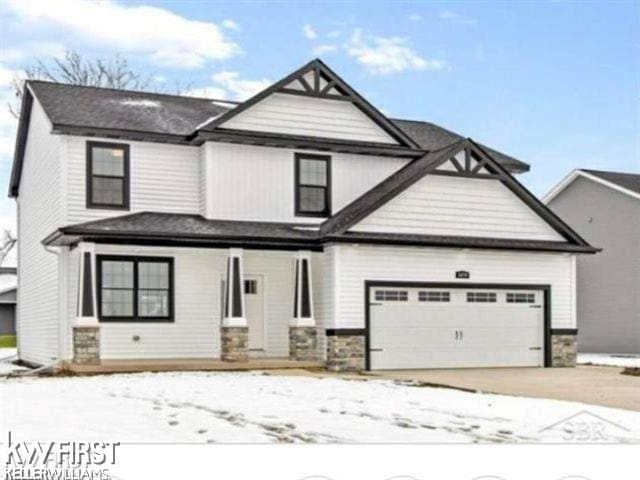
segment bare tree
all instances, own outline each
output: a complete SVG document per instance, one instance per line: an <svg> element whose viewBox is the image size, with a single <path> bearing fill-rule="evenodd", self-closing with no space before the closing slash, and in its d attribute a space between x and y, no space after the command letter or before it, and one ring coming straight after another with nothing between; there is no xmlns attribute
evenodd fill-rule
<svg viewBox="0 0 640 480"><path fill-rule="evenodd" d="M12 85L16 99L16 104L8 104L10 113L17 118L19 117L20 104L23 94L24 80L33 79L45 80L76 85L105 87L110 88L136 90L159 91L154 88L153 77L139 74L130 66L125 58L118 54L110 59L87 59L75 51L67 51L63 58L52 58L47 62L37 59L34 64L24 69L25 78L13 78Z"/></svg>
<svg viewBox="0 0 640 480"><path fill-rule="evenodd" d="M0 243L0 265L4 264L4 261L11 251L15 246L17 242L17 238L13 235L11 231L5 228Z"/></svg>

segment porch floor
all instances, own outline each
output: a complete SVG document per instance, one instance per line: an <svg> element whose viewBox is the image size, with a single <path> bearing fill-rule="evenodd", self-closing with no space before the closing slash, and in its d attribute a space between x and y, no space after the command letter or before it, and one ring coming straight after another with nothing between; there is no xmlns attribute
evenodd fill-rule
<svg viewBox="0 0 640 480"><path fill-rule="evenodd" d="M151 372L186 371L234 371L286 369L324 369L324 363L320 361L297 361L284 358L252 358L245 362L229 362L218 359L138 359L102 360L99 365L77 364L70 362L64 362L62 366L64 370L79 374L122 373Z"/></svg>

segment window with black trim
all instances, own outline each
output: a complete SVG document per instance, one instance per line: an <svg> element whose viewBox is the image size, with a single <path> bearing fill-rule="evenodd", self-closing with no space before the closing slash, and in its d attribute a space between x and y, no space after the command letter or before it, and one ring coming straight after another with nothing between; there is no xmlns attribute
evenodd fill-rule
<svg viewBox="0 0 640 480"><path fill-rule="evenodd" d="M97 265L98 313L101 321L173 321L173 258L160 257L97 256Z"/></svg>
<svg viewBox="0 0 640 480"><path fill-rule="evenodd" d="M331 157L323 155L301 154L295 154L295 214L301 216L318 216L322 217L329 216L331 212Z"/></svg>
<svg viewBox="0 0 640 480"><path fill-rule="evenodd" d="M124 209L129 209L129 146L125 144L98 142L87 142L87 208Z"/></svg>

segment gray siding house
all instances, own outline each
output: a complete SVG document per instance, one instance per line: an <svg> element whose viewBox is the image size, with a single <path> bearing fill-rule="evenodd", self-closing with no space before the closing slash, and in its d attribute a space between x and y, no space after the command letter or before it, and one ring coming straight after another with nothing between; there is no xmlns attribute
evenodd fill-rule
<svg viewBox="0 0 640 480"><path fill-rule="evenodd" d="M17 269L14 267L0 267L0 336L12 336L16 334L16 309L17 287Z"/></svg>
<svg viewBox="0 0 640 480"><path fill-rule="evenodd" d="M603 249L599 255L579 257L577 261L577 319L580 351L595 353L640 353L640 174L635 174L590 170L574 170L544 198L545 203L590 243Z"/></svg>

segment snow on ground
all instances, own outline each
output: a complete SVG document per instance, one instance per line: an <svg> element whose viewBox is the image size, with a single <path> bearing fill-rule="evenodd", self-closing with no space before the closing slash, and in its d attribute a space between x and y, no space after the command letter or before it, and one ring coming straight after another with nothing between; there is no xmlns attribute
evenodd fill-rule
<svg viewBox="0 0 640 480"><path fill-rule="evenodd" d="M578 364L589 365L615 366L618 367L640 367L640 355L605 354L598 354L578 353Z"/></svg>
<svg viewBox="0 0 640 480"><path fill-rule="evenodd" d="M204 443L325 442L391 443L396 442L562 442L572 438L566 430L576 429L576 418L583 423L603 422L608 441L640 442L640 412L635 412L561 401L468 393L449 389L409 386L386 380L365 381L299 376L280 376L251 372L235 373L176 372L74 377L9 378L0 380L0 435L5 436L8 429L20 440L44 441L53 439L134 442L200 442ZM570 421L551 426L570 417Z"/></svg>
<svg viewBox="0 0 640 480"><path fill-rule="evenodd" d="M16 348L0 348L0 376L4 376L9 374L15 371L26 370L26 368L21 366L15 365L12 362L16 360L17 350Z"/></svg>

